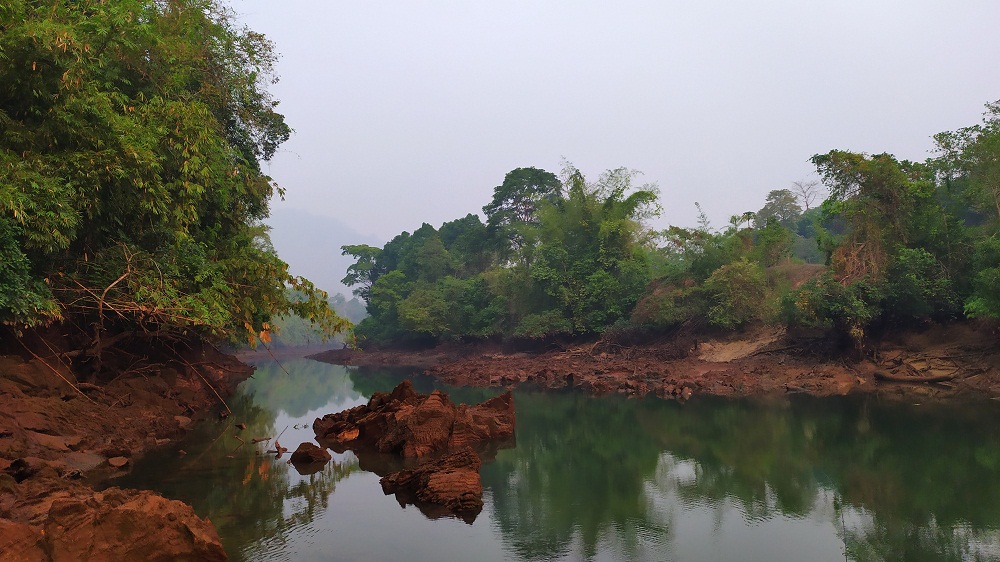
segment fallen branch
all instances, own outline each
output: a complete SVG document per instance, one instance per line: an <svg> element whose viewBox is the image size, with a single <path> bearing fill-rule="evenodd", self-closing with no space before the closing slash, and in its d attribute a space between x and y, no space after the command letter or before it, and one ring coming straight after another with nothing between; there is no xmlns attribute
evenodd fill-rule
<svg viewBox="0 0 1000 562"><path fill-rule="evenodd" d="M874 371L875 378L886 382L909 383L932 383L948 381L952 380L957 377L955 372L945 375L923 376L917 376L897 375L880 371Z"/></svg>
<svg viewBox="0 0 1000 562"><path fill-rule="evenodd" d="M175 351L177 358L186 365L187 365L190 370L200 377L207 387L211 390L226 409L227 413L231 415L232 411L226 402L202 373L193 365L185 359L178 353Z"/></svg>
<svg viewBox="0 0 1000 562"><path fill-rule="evenodd" d="M61 379L74 390L93 404L97 405L97 403L83 392L77 385L71 382L54 368L46 362L29 348L19 339L19 343L36 359L44 365Z"/></svg>

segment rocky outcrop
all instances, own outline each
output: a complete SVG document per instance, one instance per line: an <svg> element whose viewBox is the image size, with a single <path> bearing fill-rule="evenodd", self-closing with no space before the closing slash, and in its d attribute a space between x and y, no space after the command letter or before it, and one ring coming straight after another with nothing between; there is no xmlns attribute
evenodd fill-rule
<svg viewBox="0 0 1000 562"><path fill-rule="evenodd" d="M188 505L178 501L169 500L148 491L137 492L112 488L85 499L77 498L60 499L53 502L42 529L18 522L0 520L0 550L4 560L21 561L51 561L55 562L85 560L97 562L127 560L161 561L165 562L178 560L217 561L228 560L217 533L211 522L199 518Z"/></svg>
<svg viewBox="0 0 1000 562"><path fill-rule="evenodd" d="M480 475L481 459L470 446L459 451L421 465L414 469L395 472L380 479L384 494L395 493L402 506L407 503L439 505L467 520L475 518L483 507L482 494L482 484ZM433 517L436 513L425 510L427 514Z"/></svg>
<svg viewBox="0 0 1000 562"><path fill-rule="evenodd" d="M515 418L512 396L509 392L474 406L454 405L445 394L437 390L429 394L417 394L409 381L403 381L390 393L375 393L366 405L318 418L312 425L318 440L336 450L369 448L381 453L397 454L407 458L416 458L468 446L476 446L491 441L511 440L514 436Z"/></svg>
<svg viewBox="0 0 1000 562"><path fill-rule="evenodd" d="M401 504L414 503L428 516L435 517L444 513L452 513L471 523L482 508L482 486L479 470L483 461L475 450L512 442L514 437L515 415L512 394L508 392L474 406L452 403L446 394L439 391L419 395L408 380L401 382L391 393L374 393L368 404L316 419L313 428L319 442L337 451L354 450L364 466L366 457L394 455L412 463L439 456L434 460L386 475L381 482L385 493L396 493Z"/></svg>

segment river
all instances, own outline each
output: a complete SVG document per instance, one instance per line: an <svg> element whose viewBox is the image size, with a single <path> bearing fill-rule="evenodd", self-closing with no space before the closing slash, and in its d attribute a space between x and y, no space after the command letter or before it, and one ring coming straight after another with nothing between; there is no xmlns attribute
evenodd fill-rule
<svg viewBox="0 0 1000 562"><path fill-rule="evenodd" d="M1000 406L994 402L916 404L865 396L819 399L801 395L761 400L694 398L687 403L523 389L514 392L517 417L516 446L499 451L495 461L483 464L484 510L471 524L452 517L430 518L413 506L401 507L394 497L382 495L378 476L362 469L353 453L338 454L321 472L304 476L250 438L278 436L289 450L314 437L310 425L316 417L364 403L372 392L391 390L406 372L337 366L303 359L259 363L257 371L228 402L234 413L229 420L202 422L184 440L143 457L129 474L108 484L147 489L190 503L198 514L212 520L233 560L665 560L688 561L998 560L1000 552ZM476 403L498 393L498 389L449 388L423 376L409 376L419 392L441 387L456 402Z"/></svg>

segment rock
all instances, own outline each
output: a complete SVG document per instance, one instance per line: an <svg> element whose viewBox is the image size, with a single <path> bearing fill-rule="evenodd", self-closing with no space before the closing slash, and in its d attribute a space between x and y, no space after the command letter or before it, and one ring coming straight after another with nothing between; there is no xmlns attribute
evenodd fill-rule
<svg viewBox="0 0 1000 562"><path fill-rule="evenodd" d="M510 392L474 406L454 405L445 393L435 391L429 394L417 394L408 380L402 382L390 393L374 393L368 404L316 419L312 427L318 439L336 449L373 449L381 453L398 454L406 458L417 458L444 451L496 441L510 440L514 437L515 419L513 400Z"/></svg>
<svg viewBox="0 0 1000 562"><path fill-rule="evenodd" d="M50 435L29 430L25 432L27 438L33 441L42 447L54 450L60 452L69 452L71 448L76 448L82 439L80 436L64 436Z"/></svg>
<svg viewBox="0 0 1000 562"><path fill-rule="evenodd" d="M319 447L312 443L306 442L300 444L296 450L292 454L289 459L292 464L324 464L330 461L332 458L331 454L324 448Z"/></svg>
<svg viewBox="0 0 1000 562"><path fill-rule="evenodd" d="M129 463L129 459L125 457L121 456L116 456L118 457L113 457L108 459L108 464L113 467L118 469L125 467Z"/></svg>
<svg viewBox="0 0 1000 562"><path fill-rule="evenodd" d="M380 481L385 494L395 493L401 504L414 503L420 507L420 503L436 504L464 517L467 522L471 522L467 517L475 518L483 507L482 494L482 486L480 474L481 460L471 447L467 447L457 452L423 464L414 469L395 472L383 477Z"/></svg>
<svg viewBox="0 0 1000 562"><path fill-rule="evenodd" d="M212 522L198 518L190 506L178 501L169 500L147 491L137 492L112 488L85 500L77 499L57 500L53 503L44 526L45 543L52 560L88 560L92 561L133 560L159 561L188 560L220 561L228 559Z"/></svg>
<svg viewBox="0 0 1000 562"><path fill-rule="evenodd" d="M191 418L184 416L178 415L173 417L181 429L186 429L190 426L192 422Z"/></svg>
<svg viewBox="0 0 1000 562"><path fill-rule="evenodd" d="M50 559L45 551L43 537L40 532L28 525L7 520L0 519L0 552L3 556L3 560L10 562L27 562L46 561Z"/></svg>
<svg viewBox="0 0 1000 562"><path fill-rule="evenodd" d="M474 406L454 405L445 393L435 391L429 394L417 394L409 380L401 382L391 393L374 393L368 404L316 419L313 428L319 442L337 451L352 449L358 454L362 467L375 465L392 470L399 467L398 461L385 462L387 457L398 455L406 459L422 459L447 451L459 451L413 468L388 474L381 481L385 494L396 493L401 505L414 502L428 518L454 514L471 523L482 508L482 485L479 471L482 461L473 446L486 450L483 446L509 443L514 438L515 416L512 394L508 392ZM377 468L367 468L382 474Z"/></svg>

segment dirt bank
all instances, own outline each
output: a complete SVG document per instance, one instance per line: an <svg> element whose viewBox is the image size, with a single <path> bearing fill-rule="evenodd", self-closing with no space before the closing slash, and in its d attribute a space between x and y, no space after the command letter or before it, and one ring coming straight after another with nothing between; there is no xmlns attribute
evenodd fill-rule
<svg viewBox="0 0 1000 562"><path fill-rule="evenodd" d="M818 338L790 337L783 329L761 328L722 338L676 340L641 346L622 346L600 341L537 353L501 353L498 349L446 347L428 351L410 352L336 350L311 356L318 360L344 364L382 366L408 365L418 367L452 385L505 386L530 383L553 388L576 387L598 394L617 393L685 399L697 394L724 396L747 396L799 392L822 396L872 391L887 394L947 396L968 392L1000 397L1000 346L997 335L988 327L968 323L934 327L883 341L868 350L866 359L856 360L831 354L832 343Z"/></svg>
<svg viewBox="0 0 1000 562"><path fill-rule="evenodd" d="M0 529L2 559L46 560L51 559L225 559L218 536L212 523L198 519L189 506L145 492L109 489L97 494L92 485L119 471L129 470L134 458L150 449L180 438L195 419L225 411L218 396L228 396L253 370L212 348L196 346L186 348L176 362L121 371L110 380L78 383L61 355L0 356Z"/></svg>

